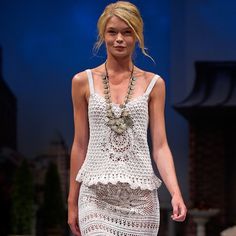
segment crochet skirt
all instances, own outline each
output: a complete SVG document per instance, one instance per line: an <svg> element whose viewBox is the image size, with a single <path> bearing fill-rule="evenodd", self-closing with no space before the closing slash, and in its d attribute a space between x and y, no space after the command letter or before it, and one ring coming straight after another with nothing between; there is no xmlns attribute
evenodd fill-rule
<svg viewBox="0 0 236 236"><path fill-rule="evenodd" d="M101 184L90 186L86 186L82 183L80 190L78 206L79 210L79 225L82 236L137 236L157 236L159 227L159 202L157 192L157 190L142 190L139 188L135 189L131 189L127 183L122 183L118 182L117 184L110 184L105 185Z"/></svg>

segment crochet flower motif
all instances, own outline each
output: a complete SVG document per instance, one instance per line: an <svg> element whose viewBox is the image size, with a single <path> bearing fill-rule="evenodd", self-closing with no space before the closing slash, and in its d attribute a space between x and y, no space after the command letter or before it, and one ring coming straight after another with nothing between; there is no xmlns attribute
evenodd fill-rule
<svg viewBox="0 0 236 236"><path fill-rule="evenodd" d="M101 208L110 208L110 210L123 212L121 213L125 214L139 214L144 215L151 214L153 210L153 199L152 194L150 190L142 190L139 188L131 189L128 183L123 183L119 182L115 185L110 183L106 184L98 184L94 186L96 193L97 197L101 200Z"/></svg>
<svg viewBox="0 0 236 236"><path fill-rule="evenodd" d="M135 145L134 138L134 133L135 132L130 129L129 129L121 134L118 134L110 129L109 129L105 135L101 144L102 148L101 148L105 155L108 155L109 158L114 161L124 161L122 162L129 160L132 156L136 155L136 154L139 149L137 145Z"/></svg>

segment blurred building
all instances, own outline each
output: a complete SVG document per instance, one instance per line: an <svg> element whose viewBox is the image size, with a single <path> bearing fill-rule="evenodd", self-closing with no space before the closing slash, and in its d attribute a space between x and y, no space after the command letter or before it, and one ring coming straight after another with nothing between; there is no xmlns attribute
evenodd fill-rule
<svg viewBox="0 0 236 236"><path fill-rule="evenodd" d="M3 80L2 65L2 49L0 46L0 148L3 147L8 147L13 149L14 150L18 149L17 148L17 101L15 96L7 85L5 81Z"/></svg>
<svg viewBox="0 0 236 236"><path fill-rule="evenodd" d="M24 157L17 152L9 148L1 148L0 151L0 236L4 236L8 235L11 222L10 221L11 198L12 194L12 188L13 178L16 170L20 164Z"/></svg>
<svg viewBox="0 0 236 236"><path fill-rule="evenodd" d="M15 96L7 85L3 79L2 60L2 49L0 46L0 235L3 236L7 235L9 229L10 223L10 214L12 181L15 171L23 157L16 151L17 147L17 101Z"/></svg>
<svg viewBox="0 0 236 236"><path fill-rule="evenodd" d="M190 205L190 216L186 236L196 236L196 224L205 223L205 227L206 235L211 236L219 235L224 229L236 224L236 186L235 182L236 178L236 147L235 143L236 125L236 62L196 62L196 80L192 91L188 97L183 101L174 107L189 121L189 177L190 181L189 185Z"/></svg>
<svg viewBox="0 0 236 236"><path fill-rule="evenodd" d="M58 169L58 171L60 178L60 182L65 204L67 203L67 199L69 182L69 153L68 148L63 138L60 134L56 134L55 136L50 143L49 147L46 151L46 152L42 154L37 156L34 160L34 166L35 164L34 170L35 180L38 202L40 205L43 201L43 197L45 178L48 167L51 162L55 163Z"/></svg>

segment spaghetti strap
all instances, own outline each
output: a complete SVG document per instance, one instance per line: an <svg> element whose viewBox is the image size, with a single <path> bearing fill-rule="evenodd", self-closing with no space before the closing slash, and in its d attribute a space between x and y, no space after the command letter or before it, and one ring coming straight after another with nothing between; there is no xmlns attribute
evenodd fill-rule
<svg viewBox="0 0 236 236"><path fill-rule="evenodd" d="M155 75L152 79L147 88L145 92L146 95L149 95L156 82L158 79L159 78L161 77L159 75Z"/></svg>
<svg viewBox="0 0 236 236"><path fill-rule="evenodd" d="M90 94L93 94L94 93L94 89L93 78L92 73L90 69L87 69L86 71L89 84Z"/></svg>

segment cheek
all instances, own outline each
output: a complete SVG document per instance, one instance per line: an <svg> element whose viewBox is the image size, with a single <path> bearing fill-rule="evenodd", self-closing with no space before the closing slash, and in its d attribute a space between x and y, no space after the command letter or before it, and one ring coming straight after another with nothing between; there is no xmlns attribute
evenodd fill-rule
<svg viewBox="0 0 236 236"><path fill-rule="evenodd" d="M128 40L127 39L127 44L131 47L133 48L134 46L135 48L136 40L132 38Z"/></svg>
<svg viewBox="0 0 236 236"><path fill-rule="evenodd" d="M104 40L106 45L109 46L113 45L114 40L112 38L108 37L107 36Z"/></svg>

